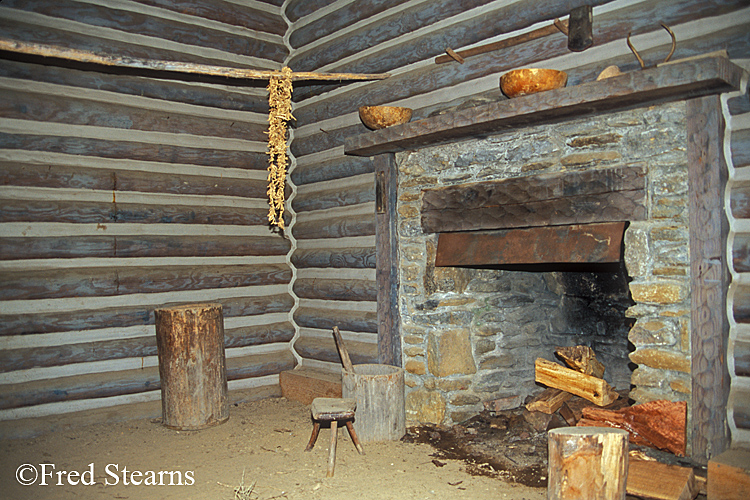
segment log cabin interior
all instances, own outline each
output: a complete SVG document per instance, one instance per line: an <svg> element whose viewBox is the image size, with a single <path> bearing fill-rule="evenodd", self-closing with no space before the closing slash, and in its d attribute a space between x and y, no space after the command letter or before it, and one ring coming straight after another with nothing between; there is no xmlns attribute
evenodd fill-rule
<svg viewBox="0 0 750 500"><path fill-rule="evenodd" d="M280 397L284 375L336 378L342 367L331 329L338 326L354 364L378 363L404 367L407 423L456 425L494 405L518 406L543 388L535 380L535 359L555 360L555 346L587 345L607 367L604 380L638 404L661 400L687 403L687 455L702 464L730 449L750 447L750 15L747 0L120 0L1 0L0 37L6 41L59 47L126 61L148 60L256 70L389 75L364 81L303 79L293 82L284 230L268 225L268 81L90 63L18 52L6 44L0 54L0 425L4 437L45 432L45 418L116 419L125 406L150 416L159 415L160 385L154 310L205 301L222 305L229 396L235 401ZM567 72L566 87L509 100L498 87L501 74L526 66ZM411 122L375 131L363 125L357 109L381 105L412 108ZM575 34L582 8L591 13L591 39ZM622 74L597 81L598 74L612 65Z"/></svg>

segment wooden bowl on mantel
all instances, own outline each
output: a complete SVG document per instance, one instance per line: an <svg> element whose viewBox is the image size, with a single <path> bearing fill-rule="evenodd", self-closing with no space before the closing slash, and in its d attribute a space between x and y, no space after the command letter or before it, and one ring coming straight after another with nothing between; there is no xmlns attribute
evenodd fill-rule
<svg viewBox="0 0 750 500"><path fill-rule="evenodd" d="M412 109L404 107L384 106L363 106L359 108L359 116L363 123L369 128L375 130L409 122L412 116Z"/></svg>
<svg viewBox="0 0 750 500"><path fill-rule="evenodd" d="M500 88L507 97L512 98L540 92L564 87L567 82L567 73L558 70L529 68L513 70L506 73L500 78Z"/></svg>

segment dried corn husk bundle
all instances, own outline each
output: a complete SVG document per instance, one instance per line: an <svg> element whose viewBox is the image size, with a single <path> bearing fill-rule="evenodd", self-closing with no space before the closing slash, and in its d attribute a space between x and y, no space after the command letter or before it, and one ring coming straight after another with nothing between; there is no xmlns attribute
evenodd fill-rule
<svg viewBox="0 0 750 500"><path fill-rule="evenodd" d="M293 118L291 111L292 79L292 72L290 68L284 67L279 74L270 77L267 89L269 93L269 110L268 151L269 159L267 192L269 200L269 210L268 219L270 223L284 229L283 217L285 200L284 191L288 163L287 148L287 122Z"/></svg>

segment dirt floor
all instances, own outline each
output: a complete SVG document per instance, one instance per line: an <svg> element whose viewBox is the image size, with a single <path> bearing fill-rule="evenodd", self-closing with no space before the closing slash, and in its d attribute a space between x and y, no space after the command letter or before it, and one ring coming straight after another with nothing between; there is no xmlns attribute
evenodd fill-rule
<svg viewBox="0 0 750 500"><path fill-rule="evenodd" d="M326 478L330 431L322 428L316 447L309 453L303 452L312 430L308 407L282 398L273 398L231 406L229 422L202 431L176 431L165 428L156 420L142 419L110 424L98 424L46 434L36 438L0 441L0 497L7 499L107 499L328 499L332 500L413 499L540 500L546 498L545 475L546 441L523 430L508 435L501 419L483 419L452 429L428 428L410 429L403 441L365 444L365 456L358 455L345 430L339 430L335 477ZM498 456L498 447L503 447L502 460L493 460L482 453ZM28 486L21 485L19 479L34 483ZM471 443L469 449L459 443ZM495 436L494 440L480 437Z"/></svg>

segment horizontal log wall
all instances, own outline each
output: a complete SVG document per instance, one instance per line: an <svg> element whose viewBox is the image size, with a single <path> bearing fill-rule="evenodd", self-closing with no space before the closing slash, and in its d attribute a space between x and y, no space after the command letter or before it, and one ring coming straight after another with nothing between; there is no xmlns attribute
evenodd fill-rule
<svg viewBox="0 0 750 500"><path fill-rule="evenodd" d="M730 213L730 247L732 259L730 266L733 282L729 290L728 298L733 316L730 325L729 352L729 373L731 380L729 400L729 423L732 434L733 444L747 446L750 442L750 101L748 89L746 86L742 91L725 96L723 100L726 106L727 136L724 151L729 153L727 159L730 175L727 205ZM744 59L737 61L745 70L750 70L750 52L746 52Z"/></svg>
<svg viewBox="0 0 750 500"><path fill-rule="evenodd" d="M360 105L401 105L414 109L413 121L444 110L504 98L498 88L499 77L507 70L532 66L566 70L569 86L593 80L608 65L617 64L624 72L640 68L625 42L628 33L648 65L662 61L669 51L671 40L659 25L662 21L673 29L679 42L673 60L726 48L731 60L747 68L750 51L750 9L744 0L731 0L719 3L696 0L585 1L567 0L509 2L504 0L400 1L395 0L338 2L292 0L285 5L287 16L292 22L289 40L294 49L288 63L295 70L366 72L391 72L387 80L351 85L303 85L295 90L295 115L297 122L292 149L298 163L292 177L297 186L299 216L293 232L298 239L294 259L300 266L318 269L322 280L346 282L339 270L359 268L363 262L358 258L374 248L374 212L369 210L366 189L375 183L370 159L344 156L342 144L346 138L367 132L356 113ZM566 36L557 33L512 47L467 58L464 64L453 62L436 64L434 58L444 54L446 47L459 50L494 42L549 25L557 18L565 19L572 8L586 4L594 6L594 46L579 54L568 51ZM725 150L732 153L736 173L727 202L738 219L750 219L750 174L739 173L743 166L749 169L750 107L746 94L728 99L730 141ZM339 320L351 324L351 337L368 332L357 307L370 303L336 298L338 288L316 286L316 299L303 298L295 315L296 322L315 324L323 331ZM734 220L732 251L736 268L733 306L738 324L731 335L739 342L749 342L750 324L750 280L743 275L750 266L750 221ZM750 444L750 408L744 402L733 415L733 440ZM733 375L733 386L742 388L734 391L729 406L750 394L749 376ZM304 348L316 362L337 370L336 363L321 361L325 346L317 342L317 349ZM412 228L401 227L399 237L407 237ZM402 334L408 331L408 318L402 318ZM745 354L737 354L736 364L742 365ZM331 351L326 358L336 360Z"/></svg>
<svg viewBox="0 0 750 500"><path fill-rule="evenodd" d="M0 420L67 412L159 398L159 380L153 309L172 305L210 301L223 304L229 389L253 388L256 394L277 394L278 374L297 365L290 345L297 331L289 315L295 303L291 290L293 271L286 259L292 243L267 228L265 135L268 107L264 81L231 86L219 78L145 74L5 54L0 67L0 369ZM114 56L173 60L269 70L280 68L290 53L283 39L288 26L278 1L127 0L116 3L67 0L7 0L0 3L0 26L4 37L30 42L54 44Z"/></svg>

